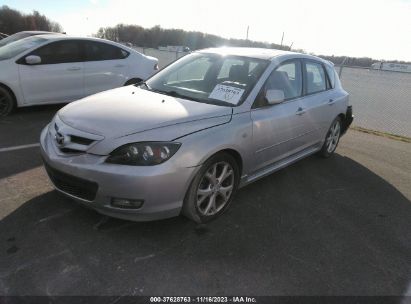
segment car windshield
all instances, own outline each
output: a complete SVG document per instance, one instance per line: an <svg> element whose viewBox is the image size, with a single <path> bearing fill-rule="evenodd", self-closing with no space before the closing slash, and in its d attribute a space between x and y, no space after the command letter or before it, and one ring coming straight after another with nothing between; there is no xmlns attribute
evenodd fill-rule
<svg viewBox="0 0 411 304"><path fill-rule="evenodd" d="M0 47L0 60L4 60L12 58L29 49L45 42L47 39L34 36L31 36L11 43L6 45L2 47Z"/></svg>
<svg viewBox="0 0 411 304"><path fill-rule="evenodd" d="M142 84L141 88L176 97L188 99L200 102L226 106L237 106L244 100L268 65L270 61L253 58L205 53L194 53L185 56L176 62L167 67Z"/></svg>

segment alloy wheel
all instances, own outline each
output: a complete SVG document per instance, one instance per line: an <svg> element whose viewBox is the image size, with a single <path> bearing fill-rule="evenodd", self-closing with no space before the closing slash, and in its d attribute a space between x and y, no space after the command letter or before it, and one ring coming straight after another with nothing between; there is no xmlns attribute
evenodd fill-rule
<svg viewBox="0 0 411 304"><path fill-rule="evenodd" d="M336 120L332 126L331 127L328 135L326 141L327 152L330 153L331 153L335 150L339 140L341 128L339 120Z"/></svg>
<svg viewBox="0 0 411 304"><path fill-rule="evenodd" d="M223 162L214 163L204 174L199 184L197 191L197 207L199 212L204 216L210 216L214 215L224 208L224 207L230 199L233 192L235 181L234 171L232 167L228 162L222 161Z"/></svg>

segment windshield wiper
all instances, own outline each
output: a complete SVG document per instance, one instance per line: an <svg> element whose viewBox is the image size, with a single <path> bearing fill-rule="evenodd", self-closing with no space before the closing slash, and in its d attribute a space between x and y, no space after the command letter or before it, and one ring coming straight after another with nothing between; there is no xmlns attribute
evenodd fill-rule
<svg viewBox="0 0 411 304"><path fill-rule="evenodd" d="M170 96L175 97L187 99L195 101L199 101L198 100L192 97L191 97L181 94L174 90L170 90L172 91L165 91L166 94Z"/></svg>
<svg viewBox="0 0 411 304"><path fill-rule="evenodd" d="M169 91L165 91L156 89L150 89L154 92L155 92L166 95L174 97L186 99L199 102L199 99L194 98L183 94L181 94L174 90Z"/></svg>
<svg viewBox="0 0 411 304"><path fill-rule="evenodd" d="M207 99L197 98L196 98L179 93L177 91L173 90L168 91L162 90L157 89L149 87L145 82L141 83L146 86L148 90L161 94L168 95L168 96L180 98L189 100L197 102L205 103L215 105L227 106L231 107L235 106L234 104L220 100L212 99L212 101Z"/></svg>
<svg viewBox="0 0 411 304"><path fill-rule="evenodd" d="M237 105L224 101L215 99L212 99L212 101L205 101L206 103L218 105L233 107Z"/></svg>

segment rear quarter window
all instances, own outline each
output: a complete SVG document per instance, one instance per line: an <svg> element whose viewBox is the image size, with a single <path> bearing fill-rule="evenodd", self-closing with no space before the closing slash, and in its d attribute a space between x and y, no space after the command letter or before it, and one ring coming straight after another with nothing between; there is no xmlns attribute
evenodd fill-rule
<svg viewBox="0 0 411 304"><path fill-rule="evenodd" d="M325 66L327 74L328 74L328 77L330 82L330 86L331 88L335 88L335 76L336 78L335 73L336 75L334 67L327 64Z"/></svg>
<svg viewBox="0 0 411 304"><path fill-rule="evenodd" d="M94 61L115 60L127 58L130 53L125 50L116 46L107 43L94 41L87 41L86 44L86 61Z"/></svg>
<svg viewBox="0 0 411 304"><path fill-rule="evenodd" d="M326 90L327 88L325 72L323 67L321 63L312 61L308 61L305 65L306 71L306 86L307 94L311 94L321 92Z"/></svg>

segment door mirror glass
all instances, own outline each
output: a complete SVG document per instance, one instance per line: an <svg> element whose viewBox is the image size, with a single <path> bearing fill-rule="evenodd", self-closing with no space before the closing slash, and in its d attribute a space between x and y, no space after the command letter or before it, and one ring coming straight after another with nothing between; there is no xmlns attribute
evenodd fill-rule
<svg viewBox="0 0 411 304"><path fill-rule="evenodd" d="M25 57L25 62L30 65L40 64L41 62L41 57L35 55L32 55Z"/></svg>
<svg viewBox="0 0 411 304"><path fill-rule="evenodd" d="M268 103L269 104L274 105L272 104L277 104L283 102L285 98L284 91L276 89L269 89L268 91L267 89L265 96Z"/></svg>

